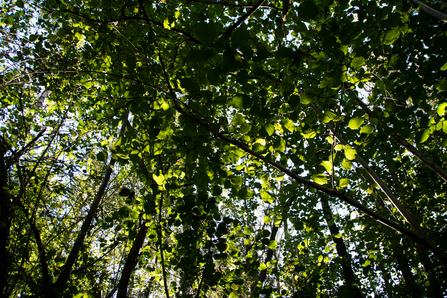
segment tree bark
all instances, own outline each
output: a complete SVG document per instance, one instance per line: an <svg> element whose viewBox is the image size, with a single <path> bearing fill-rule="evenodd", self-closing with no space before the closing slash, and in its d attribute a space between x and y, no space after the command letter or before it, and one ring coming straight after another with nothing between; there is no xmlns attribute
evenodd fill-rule
<svg viewBox="0 0 447 298"><path fill-rule="evenodd" d="M56 294L60 290L62 289L69 277L73 266L78 256L80 250L84 242L84 240L90 228L91 222L92 222L104 194L112 173L113 171L113 167L115 163L115 159L112 157L109 164L102 182L97 192L94 200L90 207L89 211L83 223L68 257L63 267L58 279L52 286ZM119 136L123 136L128 122L128 111L123 119L121 130Z"/></svg>
<svg viewBox="0 0 447 298"><path fill-rule="evenodd" d="M426 286L427 294L426 292L427 297L441 298L444 297L442 289L437 277L436 273L435 273L433 268L433 264L428 255L428 252L426 248L419 244L417 247L417 251L419 256L421 259L424 269L427 273L430 286Z"/></svg>
<svg viewBox="0 0 447 298"><path fill-rule="evenodd" d="M413 0L413 2L419 5L420 5L421 10L422 10L427 13L444 22L447 22L447 15L434 9L422 2L418 0Z"/></svg>
<svg viewBox="0 0 447 298"><path fill-rule="evenodd" d="M0 145L0 261L0 294L6 296L6 292L8 287L8 269L9 261L8 254L9 238L11 222L11 216L10 218L11 208L11 199L9 191L7 169L4 158L5 153L6 153L3 141Z"/></svg>
<svg viewBox="0 0 447 298"><path fill-rule="evenodd" d="M336 237L336 235L340 235L339 230L335 223L331 223L333 219L332 213L328 201L323 195L319 197L321 202L324 217L327 223L334 242L336 245L336 249L339 256L341 260L341 264L344 278L347 286L355 293L354 298L359 298L364 297L360 290L351 264L351 257L347 250L342 237Z"/></svg>
<svg viewBox="0 0 447 298"><path fill-rule="evenodd" d="M40 260L43 279L44 297L48 298L52 298L54 295L51 290L50 285L50 276L46 259L46 254L39 231L34 221L30 218L29 213L27 209L24 205L19 202L19 207L22 208L23 212L29 223L30 227L35 239L38 250L39 260Z"/></svg>
<svg viewBox="0 0 447 298"><path fill-rule="evenodd" d="M402 247L398 246L394 251L394 256L396 257L399 268L401 271L407 287L409 293L414 297L423 297L418 288L407 259L403 252Z"/></svg>
<svg viewBox="0 0 447 298"><path fill-rule="evenodd" d="M144 242L148 228L146 225L146 221L143 221L142 225L141 225L137 236L134 241L131 249L128 255L126 262L124 266L118 288L117 298L127 298L127 290L131 274L135 267L137 263L139 255L139 252Z"/></svg>

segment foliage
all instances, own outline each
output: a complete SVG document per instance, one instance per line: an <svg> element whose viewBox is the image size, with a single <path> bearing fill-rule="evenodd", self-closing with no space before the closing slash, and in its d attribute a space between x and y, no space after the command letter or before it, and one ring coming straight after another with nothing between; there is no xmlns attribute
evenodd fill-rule
<svg viewBox="0 0 447 298"><path fill-rule="evenodd" d="M407 1L325 0L285 1L171 1L129 0L125 1L20 0L1 3L1 106L0 180L1 188L0 259L0 286L5 296L84 297L260 297L401 297L412 296L441 297L446 294L446 205L447 123L445 118L447 81L446 24ZM431 8L443 11L443 2L433 2Z"/></svg>

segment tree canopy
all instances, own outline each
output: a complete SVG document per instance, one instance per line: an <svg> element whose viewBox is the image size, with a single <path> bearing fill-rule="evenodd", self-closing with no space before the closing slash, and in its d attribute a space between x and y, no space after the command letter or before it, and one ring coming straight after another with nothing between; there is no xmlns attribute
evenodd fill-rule
<svg viewBox="0 0 447 298"><path fill-rule="evenodd" d="M447 142L446 100L447 90L447 28L444 1L303 0L213 1L199 0L18 0L1 2L0 125L0 289L5 297L441 297L447 294Z"/></svg>

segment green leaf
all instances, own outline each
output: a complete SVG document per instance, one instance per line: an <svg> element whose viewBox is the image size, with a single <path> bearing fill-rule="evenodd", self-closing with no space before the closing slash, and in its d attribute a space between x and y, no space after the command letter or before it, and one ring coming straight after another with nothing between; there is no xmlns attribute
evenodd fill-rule
<svg viewBox="0 0 447 298"><path fill-rule="evenodd" d="M345 147L341 144L338 144L334 146L334 150L339 151L343 150L344 148Z"/></svg>
<svg viewBox="0 0 447 298"><path fill-rule="evenodd" d="M400 29L399 27L395 27L385 33L384 41L383 41L385 45L389 45L393 43L399 38L400 33Z"/></svg>
<svg viewBox="0 0 447 298"><path fill-rule="evenodd" d="M311 129L304 131L302 134L304 138L309 139L313 138L317 135L316 131L315 131Z"/></svg>
<svg viewBox="0 0 447 298"><path fill-rule="evenodd" d="M333 120L337 118L337 114L333 113L335 112L329 111L325 111L322 118L322 122L324 123L328 123Z"/></svg>
<svg viewBox="0 0 447 298"><path fill-rule="evenodd" d="M301 94L300 95L300 102L305 105L313 103L317 98L314 96L309 94L303 93Z"/></svg>
<svg viewBox="0 0 447 298"><path fill-rule="evenodd" d="M329 161L325 160L320 163L324 168L325 168L327 172L331 173L332 171L332 163Z"/></svg>
<svg viewBox="0 0 447 298"><path fill-rule="evenodd" d="M423 143L428 140L428 137L429 139L431 133L429 128L428 128L424 130L419 140L419 143Z"/></svg>
<svg viewBox="0 0 447 298"><path fill-rule="evenodd" d="M340 179L339 187L341 188L345 188L349 186L350 179L346 178L341 178L343 179ZM348 162L350 163L349 160ZM352 167L352 162L351 165Z"/></svg>
<svg viewBox="0 0 447 298"><path fill-rule="evenodd" d="M437 108L437 112L439 116L443 116L445 114L445 110L447 106L447 103L445 102L440 104L439 104Z"/></svg>
<svg viewBox="0 0 447 298"><path fill-rule="evenodd" d="M248 226L244 228L244 233L245 235L249 235L253 234L254 231L252 227L250 226Z"/></svg>
<svg viewBox="0 0 447 298"><path fill-rule="evenodd" d="M238 113L238 114L235 115L232 120L231 124L235 126L244 124L245 122L246 124L246 121L243 115Z"/></svg>
<svg viewBox="0 0 447 298"><path fill-rule="evenodd" d="M366 267L370 265L371 263L372 262L368 259L366 260L365 261L362 265L362 267Z"/></svg>
<svg viewBox="0 0 447 298"><path fill-rule="evenodd" d="M371 134L373 130L373 127L369 125L367 125L363 126L360 130L360 133Z"/></svg>
<svg viewBox="0 0 447 298"><path fill-rule="evenodd" d="M436 89L440 91L447 90L447 79L440 79L435 85Z"/></svg>
<svg viewBox="0 0 447 298"><path fill-rule="evenodd" d="M262 270L266 270L267 268L266 264L265 263L261 263L258 268L258 269L262 271Z"/></svg>
<svg viewBox="0 0 447 298"><path fill-rule="evenodd" d="M309 21L313 19L317 16L319 12L319 8L315 5L314 1L308 0L306 0L301 2L299 7L298 8L298 14L300 19L304 21Z"/></svg>
<svg viewBox="0 0 447 298"><path fill-rule="evenodd" d="M266 224L270 223L272 219L268 216L264 216L263 218L263 222Z"/></svg>
<svg viewBox="0 0 447 298"><path fill-rule="evenodd" d="M101 152L97 153L96 157L98 161L103 161L101 162L105 161L107 156L106 155L102 150Z"/></svg>
<svg viewBox="0 0 447 298"><path fill-rule="evenodd" d="M241 176L231 176L230 179L231 184L234 185L242 185L243 183L243 177Z"/></svg>
<svg viewBox="0 0 447 298"><path fill-rule="evenodd" d="M252 126L248 123L243 123L241 126L240 130L242 134L246 134L251 130Z"/></svg>
<svg viewBox="0 0 447 298"><path fill-rule="evenodd" d="M350 129L355 130L359 128L364 122L364 119L362 118L353 118L351 119L350 120L348 126Z"/></svg>
<svg viewBox="0 0 447 298"><path fill-rule="evenodd" d="M169 20L167 17L163 22L163 27L166 29L171 29Z"/></svg>
<svg viewBox="0 0 447 298"><path fill-rule="evenodd" d="M276 139L273 145L273 149L278 152L282 152L284 151L286 147L286 143L284 139L283 138L279 138L277 139Z"/></svg>
<svg viewBox="0 0 447 298"><path fill-rule="evenodd" d="M288 131L293 132L295 128L294 126L294 122L288 118L283 118L285 119L281 119L281 125L288 130Z"/></svg>
<svg viewBox="0 0 447 298"><path fill-rule="evenodd" d="M266 123L264 126L264 128L269 136L271 136L273 134L275 130L273 125L269 123Z"/></svg>
<svg viewBox="0 0 447 298"><path fill-rule="evenodd" d="M261 196L262 201L269 203L270 203L270 204L274 202L275 198L269 194L266 190L261 189L259 192Z"/></svg>
<svg viewBox="0 0 447 298"><path fill-rule="evenodd" d="M271 249L276 249L278 244L277 243L275 240L271 240L269 243L268 247Z"/></svg>
<svg viewBox="0 0 447 298"><path fill-rule="evenodd" d="M356 154L357 154L356 150L352 148L347 145L344 151L345 157L349 160L354 160L356 158Z"/></svg>
<svg viewBox="0 0 447 298"><path fill-rule="evenodd" d="M196 93L200 91L200 87L196 82L191 79L187 78L182 78L180 79L181 85L184 88L189 92L192 93Z"/></svg>
<svg viewBox="0 0 447 298"><path fill-rule="evenodd" d="M348 170L352 168L352 162L350 161L346 158L345 157L342 161L342 167L344 170Z"/></svg>
<svg viewBox="0 0 447 298"><path fill-rule="evenodd" d="M361 68L364 64L365 62L365 58L363 57L356 57L351 61L351 65L354 69L358 70L357 69Z"/></svg>
<svg viewBox="0 0 447 298"><path fill-rule="evenodd" d="M164 181L164 176L163 174L157 175L155 174L156 173L152 174L152 177L157 184L159 185L163 185Z"/></svg>
<svg viewBox="0 0 447 298"><path fill-rule="evenodd" d="M315 174L317 175L312 175L311 177L314 182L320 185L323 185L327 183L328 178L322 174Z"/></svg>
<svg viewBox="0 0 447 298"><path fill-rule="evenodd" d="M267 147L259 143L255 143L252 148L252 149L255 153L260 154L264 153L267 149Z"/></svg>
<svg viewBox="0 0 447 298"><path fill-rule="evenodd" d="M250 35L248 31L243 27L240 27L231 34L231 42L233 47L235 48L239 48L250 41Z"/></svg>
<svg viewBox="0 0 447 298"><path fill-rule="evenodd" d="M197 37L197 39L207 46L211 46L217 37L217 32L216 27L214 23L199 23L195 28L195 33Z"/></svg>

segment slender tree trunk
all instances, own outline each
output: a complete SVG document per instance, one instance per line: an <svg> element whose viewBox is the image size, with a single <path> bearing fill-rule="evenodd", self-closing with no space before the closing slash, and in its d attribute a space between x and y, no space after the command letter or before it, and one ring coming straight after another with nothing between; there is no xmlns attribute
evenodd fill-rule
<svg viewBox="0 0 447 298"><path fill-rule="evenodd" d="M19 202L19 205L22 209L25 216L30 224L30 228L34 236L38 250L39 260L40 260L43 279L44 297L48 298L52 298L54 295L51 290L50 285L50 277L48 267L46 260L46 254L45 249L43 245L39 230L38 230L34 221L30 218L29 213L25 206Z"/></svg>
<svg viewBox="0 0 447 298"><path fill-rule="evenodd" d="M11 198L9 192L7 170L5 163L4 156L6 152L4 150L5 148L3 143L0 143L0 261L0 295L6 295L8 287L8 269L9 261L8 254L9 238L11 222L10 211L11 213Z"/></svg>
<svg viewBox="0 0 447 298"><path fill-rule="evenodd" d="M398 246L394 251L394 256L396 257L399 268L401 271L407 287L409 293L415 297L423 297L418 287L413 275L407 259L403 252L402 247Z"/></svg>
<svg viewBox="0 0 447 298"><path fill-rule="evenodd" d="M327 223L334 242L336 245L336 249L339 256L342 261L341 264L344 278L347 286L355 292L354 298L359 298L363 297L358 285L354 272L351 265L351 258L348 252L344 243L343 238L335 236L340 234L337 226L333 222L333 218L331 210L329 204L327 200L324 196L320 196L324 217Z"/></svg>
<svg viewBox="0 0 447 298"><path fill-rule="evenodd" d="M55 292L60 291L64 286L70 275L73 266L78 256L80 250L82 246L90 228L91 223L96 213L110 179L115 161L116 160L112 157L109 164L102 182L93 201L88 213L84 220L71 251L63 267L58 279L52 286ZM123 136L128 122L128 111L124 116L120 134L118 135Z"/></svg>
<svg viewBox="0 0 447 298"><path fill-rule="evenodd" d="M277 226L273 223L272 231L271 232L270 239L268 240L272 241L276 239L276 236L278 232L279 227L284 223L285 223L287 211L288 211L295 198L296 197L290 197L285 204L283 208L282 215L282 219L279 225ZM261 271L259 275L255 278L251 286L252 297L257 297L259 296L259 292L262 287L265 280L267 276L267 269ZM269 248L267 251L267 254L264 263L266 264L271 261L273 256L274 250ZM260 283L261 281L261 288L257 286L259 281Z"/></svg>
<svg viewBox="0 0 447 298"><path fill-rule="evenodd" d="M421 259L424 269L427 272L429 285L425 287L427 291L426 295L429 297L440 298L445 297L440 284L436 275L434 271L432 262L428 256L428 252L426 248L419 244L418 243L417 248L418 254Z"/></svg>
<svg viewBox="0 0 447 298"><path fill-rule="evenodd" d="M260 271L259 277L253 282L251 289L252 289L252 297L259 297L260 291L267 276L267 269ZM268 247L266 256L264 262L266 264L272 260L274 250L269 248ZM274 225L270 236L270 241L276 240L276 236L278 231L278 227ZM258 287L259 282L261 283L261 287Z"/></svg>
<svg viewBox="0 0 447 298"><path fill-rule="evenodd" d="M134 241L131 249L128 255L126 262L124 266L118 288L117 298L127 298L127 290L131 274L135 267L137 263L139 255L139 252L144 242L148 228L146 225L146 221L143 221L142 225L141 225L137 236Z"/></svg>
<svg viewBox="0 0 447 298"><path fill-rule="evenodd" d="M127 298L127 290L131 274L137 264L140 250L143 245L148 229L147 222L148 221L144 220L136 237L129 253L125 264L122 273L121 278L118 285L118 289L117 298ZM143 160L141 160L139 164L140 169L147 179L151 179L149 173ZM156 197L157 184L154 181L151 186L152 192L152 199L155 203ZM143 215L144 211L141 215L139 216Z"/></svg>

